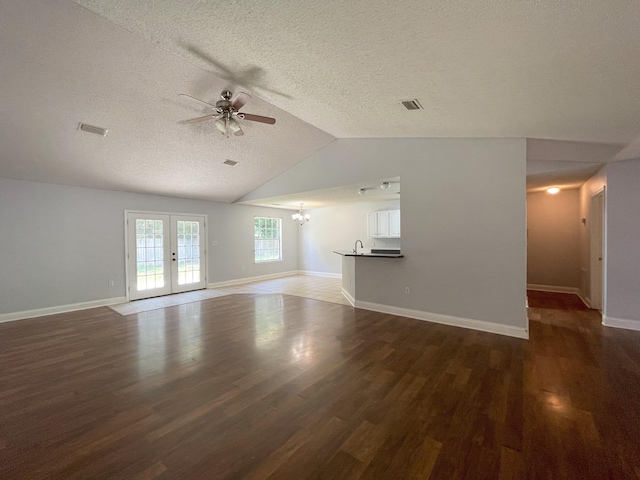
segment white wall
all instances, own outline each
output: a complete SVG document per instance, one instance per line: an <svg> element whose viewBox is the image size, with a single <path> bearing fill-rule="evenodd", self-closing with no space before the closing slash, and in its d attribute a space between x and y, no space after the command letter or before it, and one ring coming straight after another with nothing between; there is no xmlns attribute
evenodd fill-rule
<svg viewBox="0 0 640 480"><path fill-rule="evenodd" d="M607 248L606 253L606 286L605 323L612 324L619 322L631 328L640 329L640 159L612 162L607 167L607 190L605 203L606 215Z"/></svg>
<svg viewBox="0 0 640 480"><path fill-rule="evenodd" d="M240 278L298 270L298 226L291 221L289 212L266 208L83 188L4 179L0 179L0 241L1 248L0 303L0 314L58 306L125 296L124 209L207 215L209 247L208 282L212 283ZM257 264L253 264L253 219L255 215L283 217L283 262ZM108 287L109 280L115 281L115 287ZM211 246L211 240L219 241L217 246Z"/></svg>
<svg viewBox="0 0 640 480"><path fill-rule="evenodd" d="M310 210L311 221L300 227L299 238L299 264L301 269L314 272L341 274L341 256L331 252L335 250L352 250L357 239L361 239L367 252L374 245L379 248L400 248L401 239L375 239L367 237L367 214L374 211L400 209L400 200L395 201L354 203L338 206Z"/></svg>
<svg viewBox="0 0 640 480"><path fill-rule="evenodd" d="M526 143L524 139L339 139L243 198L245 200L320 189L397 176L402 178L401 212L402 218L402 249L405 259L361 259L358 268L357 295L367 302L506 325L524 330L527 326L525 308L526 286ZM405 285L412 289L411 295L404 295Z"/></svg>
<svg viewBox="0 0 640 480"><path fill-rule="evenodd" d="M580 206L578 189L562 190L554 195L543 192L527 193L527 283L540 286L570 288L577 289L579 285L580 259Z"/></svg>

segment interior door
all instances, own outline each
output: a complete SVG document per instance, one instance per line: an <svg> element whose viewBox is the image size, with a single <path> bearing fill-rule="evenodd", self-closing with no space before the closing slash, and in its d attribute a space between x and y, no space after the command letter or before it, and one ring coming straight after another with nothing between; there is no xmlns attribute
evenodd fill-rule
<svg viewBox="0 0 640 480"><path fill-rule="evenodd" d="M591 242L590 263L591 276L590 289L590 307L598 310L602 310L603 304L603 258L604 254L603 247L604 217L604 190L591 197L591 219L590 238Z"/></svg>
<svg viewBox="0 0 640 480"><path fill-rule="evenodd" d="M128 212L126 221L128 249L127 256L127 265L129 292L129 299L134 300L206 288L205 235L205 217L149 213Z"/></svg>

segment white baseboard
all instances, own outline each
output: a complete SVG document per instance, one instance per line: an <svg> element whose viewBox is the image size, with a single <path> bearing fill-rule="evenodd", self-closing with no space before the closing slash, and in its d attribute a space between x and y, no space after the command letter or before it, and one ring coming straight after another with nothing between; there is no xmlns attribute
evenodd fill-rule
<svg viewBox="0 0 640 480"><path fill-rule="evenodd" d="M621 328L631 330L640 331L640 321L636 320L622 319L611 317L603 315L602 325L610 327Z"/></svg>
<svg viewBox="0 0 640 480"><path fill-rule="evenodd" d="M64 313L93 308L118 304L127 302L127 297L115 297L113 298L105 299L58 306L11 313L4 314L0 314L0 323L24 319Z"/></svg>
<svg viewBox="0 0 640 480"><path fill-rule="evenodd" d="M295 270L285 272L242 278L219 282L211 283L207 284L207 289L213 289L222 287L238 285L279 278L290 276L293 276L299 274L299 271Z"/></svg>
<svg viewBox="0 0 640 480"><path fill-rule="evenodd" d="M525 317L527 324L526 328L505 325L473 319L469 319L403 308L361 301L356 301L354 305L358 308L401 316L453 326L514 337L524 339L529 339L528 327L528 321L525 311Z"/></svg>
<svg viewBox="0 0 640 480"><path fill-rule="evenodd" d="M301 275L305 275L321 277L332 278L342 278L342 275L337 273L319 272L310 271L304 270L299 270L297 273Z"/></svg>
<svg viewBox="0 0 640 480"><path fill-rule="evenodd" d="M261 281L297 275L303 275L333 278L341 278L341 274L308 271L304 270L292 270L292 271L249 277L242 278L225 281L210 283L207 286L208 289L213 289L223 287L239 285Z"/></svg>
<svg viewBox="0 0 640 480"><path fill-rule="evenodd" d="M347 299L352 306L355 306L356 302L354 297L352 297L343 287L341 290L342 295Z"/></svg>
<svg viewBox="0 0 640 480"><path fill-rule="evenodd" d="M527 284L527 289L530 290L547 292L556 293L562 293L579 294L580 292L577 287L569 287L555 286L545 285L531 284Z"/></svg>
<svg viewBox="0 0 640 480"><path fill-rule="evenodd" d="M580 291L577 294L578 296L586 307L591 309L591 303L590 298L586 297L584 297Z"/></svg>

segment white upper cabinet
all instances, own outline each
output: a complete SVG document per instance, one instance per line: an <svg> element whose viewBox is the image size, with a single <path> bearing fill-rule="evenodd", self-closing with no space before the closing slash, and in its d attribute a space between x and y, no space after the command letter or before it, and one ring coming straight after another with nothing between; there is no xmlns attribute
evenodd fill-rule
<svg viewBox="0 0 640 480"><path fill-rule="evenodd" d="M400 238L400 210L393 210L389 212L389 237L394 238Z"/></svg>
<svg viewBox="0 0 640 480"><path fill-rule="evenodd" d="M367 222L368 234L367 232L368 237L377 237L378 232L377 219L377 212L372 212L367 214Z"/></svg>
<svg viewBox="0 0 640 480"><path fill-rule="evenodd" d="M368 236L376 238L400 238L400 210L390 210L385 211L370 212L367 217L368 225Z"/></svg>

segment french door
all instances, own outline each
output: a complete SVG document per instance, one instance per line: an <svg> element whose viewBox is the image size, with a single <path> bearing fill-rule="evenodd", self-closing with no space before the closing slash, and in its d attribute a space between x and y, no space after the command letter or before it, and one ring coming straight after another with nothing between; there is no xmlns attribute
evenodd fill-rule
<svg viewBox="0 0 640 480"><path fill-rule="evenodd" d="M129 299L133 300L206 288L206 269L205 254L206 236L204 216L159 214L153 213L127 212L126 217L127 243L127 267L129 290Z"/></svg>

